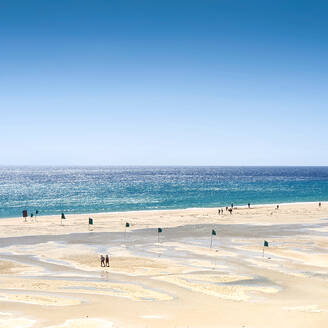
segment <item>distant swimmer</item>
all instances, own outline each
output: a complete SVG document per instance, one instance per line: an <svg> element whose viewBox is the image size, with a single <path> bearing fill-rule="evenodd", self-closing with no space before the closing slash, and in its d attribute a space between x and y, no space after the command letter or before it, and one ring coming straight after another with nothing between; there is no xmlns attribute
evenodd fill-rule
<svg viewBox="0 0 328 328"><path fill-rule="evenodd" d="M109 267L109 255L107 254L105 259L106 263L106 267Z"/></svg>
<svg viewBox="0 0 328 328"><path fill-rule="evenodd" d="M100 258L101 262L101 267L105 267L105 258L102 254Z"/></svg>
<svg viewBox="0 0 328 328"><path fill-rule="evenodd" d="M235 207L234 206L233 202L231 205L231 208Z"/></svg>

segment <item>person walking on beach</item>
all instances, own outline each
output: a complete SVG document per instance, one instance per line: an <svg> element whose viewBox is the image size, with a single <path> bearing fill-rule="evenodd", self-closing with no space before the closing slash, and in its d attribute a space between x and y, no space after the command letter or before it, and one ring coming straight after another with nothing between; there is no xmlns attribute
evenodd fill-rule
<svg viewBox="0 0 328 328"><path fill-rule="evenodd" d="M109 267L109 255L107 254L105 259L106 263L106 267Z"/></svg>
<svg viewBox="0 0 328 328"><path fill-rule="evenodd" d="M101 261L101 267L105 267L105 258L102 254L100 259Z"/></svg>
<svg viewBox="0 0 328 328"><path fill-rule="evenodd" d="M248 203L248 208L250 208L250 203Z"/></svg>
<svg viewBox="0 0 328 328"><path fill-rule="evenodd" d="M321 202L319 202L319 207L321 207Z"/></svg>

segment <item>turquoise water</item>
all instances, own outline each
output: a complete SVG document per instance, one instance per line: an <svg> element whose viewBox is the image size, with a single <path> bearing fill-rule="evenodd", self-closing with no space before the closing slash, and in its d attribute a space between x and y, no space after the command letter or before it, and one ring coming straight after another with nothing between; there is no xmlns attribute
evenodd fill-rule
<svg viewBox="0 0 328 328"><path fill-rule="evenodd" d="M21 215L23 209L30 211L38 210L40 215L64 213L86 213L137 210L160 209L173 209L195 207L216 207L223 206L233 203L237 205L244 205L250 202L254 204L328 200L328 167L0 167L0 217L16 217Z"/></svg>

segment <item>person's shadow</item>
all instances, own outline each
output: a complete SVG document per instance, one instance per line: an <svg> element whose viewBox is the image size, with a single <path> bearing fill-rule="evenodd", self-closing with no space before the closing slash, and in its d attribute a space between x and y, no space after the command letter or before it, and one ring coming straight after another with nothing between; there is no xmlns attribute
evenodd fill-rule
<svg viewBox="0 0 328 328"><path fill-rule="evenodd" d="M104 270L101 272L101 279L107 281L109 280L109 272Z"/></svg>

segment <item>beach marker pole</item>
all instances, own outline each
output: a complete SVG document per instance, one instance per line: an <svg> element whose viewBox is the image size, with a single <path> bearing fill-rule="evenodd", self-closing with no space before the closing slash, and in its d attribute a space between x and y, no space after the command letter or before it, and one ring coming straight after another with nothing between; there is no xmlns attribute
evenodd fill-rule
<svg viewBox="0 0 328 328"><path fill-rule="evenodd" d="M162 228L158 228L157 233L158 231L158 244L159 246L160 238L159 236L162 231Z"/></svg>
<svg viewBox="0 0 328 328"><path fill-rule="evenodd" d="M213 236L217 235L216 234L216 232L213 228L212 230L211 237L210 248L212 248Z"/></svg>
<svg viewBox="0 0 328 328"><path fill-rule="evenodd" d="M127 223L126 221L125 226L124 241L126 244L126 236L127 228L131 226L130 225L128 221Z"/></svg>
<svg viewBox="0 0 328 328"><path fill-rule="evenodd" d="M269 247L269 245L268 241L264 240L263 248L263 252L262 257L264 257L264 249L265 247Z"/></svg>
<svg viewBox="0 0 328 328"><path fill-rule="evenodd" d="M65 217L64 213L62 213L61 216L61 225L63 225L63 220L67 218Z"/></svg>
<svg viewBox="0 0 328 328"><path fill-rule="evenodd" d="M27 210L23 210L22 213L23 219L24 217L24 222L27 222L27 217L28 213L27 215Z"/></svg>
<svg viewBox="0 0 328 328"><path fill-rule="evenodd" d="M89 224L88 225L89 231L93 229L91 227L93 224L93 219L91 218L89 218Z"/></svg>

